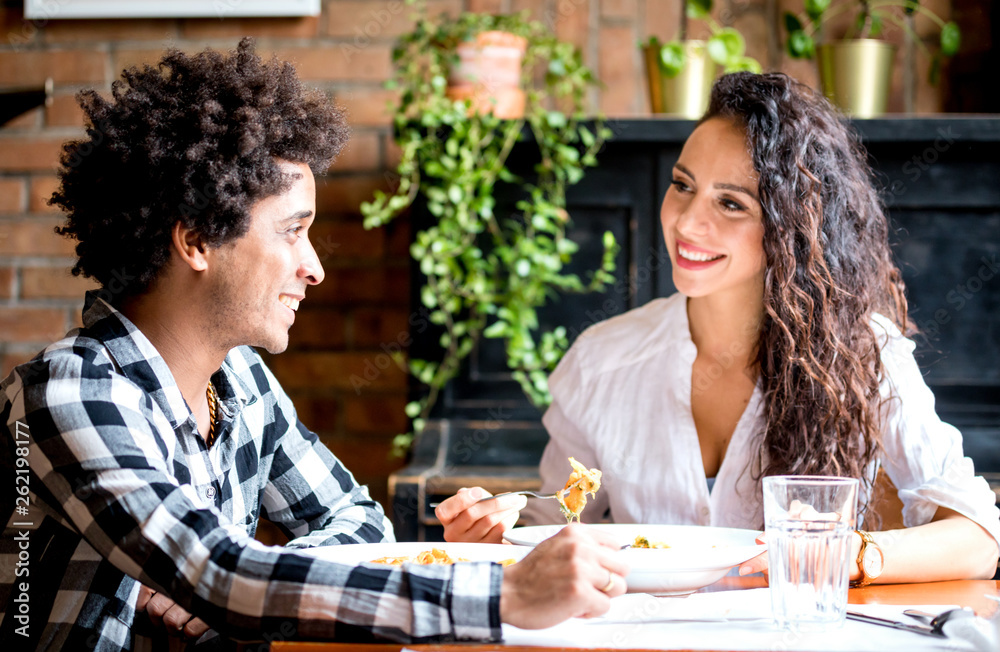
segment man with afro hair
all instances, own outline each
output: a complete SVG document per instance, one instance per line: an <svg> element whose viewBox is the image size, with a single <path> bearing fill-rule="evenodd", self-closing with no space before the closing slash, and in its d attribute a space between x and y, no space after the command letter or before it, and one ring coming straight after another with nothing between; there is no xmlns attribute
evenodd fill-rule
<svg viewBox="0 0 1000 652"><path fill-rule="evenodd" d="M4 528L0 542L0 639L23 649L135 650L171 635L209 645L230 640L324 639L355 640L384 638L409 642L500 639L502 622L532 628L606 611L611 596L624 593L626 569L609 538L570 526L511 567L477 561L449 566L353 567L303 554L304 547L393 541L391 526L380 507L297 417L291 401L252 347L281 352L307 287L320 283L325 274L307 235L315 216L315 175L326 171L349 137L343 114L321 93L303 89L290 63L262 60L246 38L233 53L169 51L156 67L130 68L113 85L109 100L90 90L77 96L89 120L86 137L63 147L60 187L52 199L68 216L59 233L77 240L75 273L95 279L101 287L86 295L82 324L0 382L0 469ZM259 517L275 522L291 539L286 547L268 547L252 539Z"/></svg>

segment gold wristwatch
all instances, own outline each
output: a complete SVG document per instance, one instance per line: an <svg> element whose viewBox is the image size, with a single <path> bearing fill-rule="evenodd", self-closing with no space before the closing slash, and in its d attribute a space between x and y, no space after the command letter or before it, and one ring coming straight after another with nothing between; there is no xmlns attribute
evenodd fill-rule
<svg viewBox="0 0 1000 652"><path fill-rule="evenodd" d="M882 550L870 533L862 530L856 530L862 540L860 550L857 558L857 562L862 577L849 583L852 588L864 587L874 581L882 574L884 567L884 555Z"/></svg>

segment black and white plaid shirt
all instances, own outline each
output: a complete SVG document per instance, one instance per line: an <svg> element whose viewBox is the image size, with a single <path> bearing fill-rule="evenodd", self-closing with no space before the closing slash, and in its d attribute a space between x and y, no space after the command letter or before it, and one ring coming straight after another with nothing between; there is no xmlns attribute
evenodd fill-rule
<svg viewBox="0 0 1000 652"><path fill-rule="evenodd" d="M129 320L91 292L83 312L83 329L73 331L0 382L0 515L6 524L0 542L0 639L19 648L133 650L146 615L137 618L135 607L141 583L165 594L223 635L250 640L381 637L414 642L459 639L500 639L499 598L502 570L498 564L472 563L452 566L352 567L304 555L293 548L394 540L390 525L379 506L319 440L298 421L292 403L255 352L247 346L232 350L212 380L222 404L216 445L208 449L168 367L145 336ZM268 547L252 539L259 515L279 525L292 539L286 548Z"/></svg>

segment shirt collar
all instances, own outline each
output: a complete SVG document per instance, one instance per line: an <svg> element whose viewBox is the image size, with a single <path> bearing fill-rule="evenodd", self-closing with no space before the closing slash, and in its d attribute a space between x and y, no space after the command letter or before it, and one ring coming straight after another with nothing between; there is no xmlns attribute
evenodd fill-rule
<svg viewBox="0 0 1000 652"><path fill-rule="evenodd" d="M99 291L87 291L82 315L84 329L89 335L102 342L115 364L122 374L150 395L164 413L175 430L183 422L193 418L191 411L179 389L171 371L155 347L135 324L101 297ZM253 392L233 369L230 351L219 371L212 376L224 413L230 417L255 400Z"/></svg>

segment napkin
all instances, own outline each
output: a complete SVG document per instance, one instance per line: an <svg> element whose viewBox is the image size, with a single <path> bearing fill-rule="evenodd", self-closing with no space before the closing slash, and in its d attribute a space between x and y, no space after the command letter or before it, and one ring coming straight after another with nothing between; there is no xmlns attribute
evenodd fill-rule
<svg viewBox="0 0 1000 652"><path fill-rule="evenodd" d="M973 645L974 649L989 652L1000 651L1000 616L994 616L994 621L992 622L981 617L951 620L945 623L942 629L943 633L951 640L968 642Z"/></svg>
<svg viewBox="0 0 1000 652"><path fill-rule="evenodd" d="M771 619L772 615L769 590L765 588L744 590L698 593L682 597L659 598L648 594L626 594L612 600L610 611L599 618L580 621L595 624L676 621L717 621Z"/></svg>
<svg viewBox="0 0 1000 652"><path fill-rule="evenodd" d="M778 629L773 622L768 588L698 593L683 598L659 598L644 594L628 594L612 599L610 610L603 616L591 619L573 619L544 630L523 630L507 625L502 626L506 645L704 650L738 650L768 652L776 650L797 650L801 652L856 652L860 650L905 650L909 652L1000 652L988 637L979 631L983 620L973 628L968 618L963 628L949 628L948 639L928 636L849 620L842 627L820 632L796 632ZM905 608L917 608L934 614L949 609L950 605L850 605L851 609L875 616L906 622L911 619L901 613Z"/></svg>

